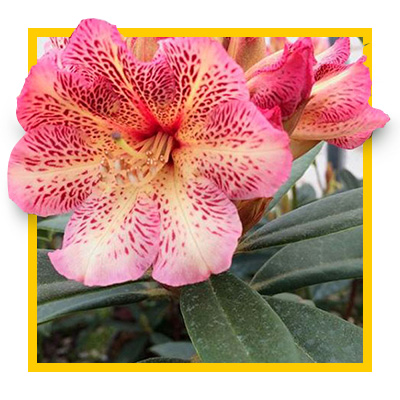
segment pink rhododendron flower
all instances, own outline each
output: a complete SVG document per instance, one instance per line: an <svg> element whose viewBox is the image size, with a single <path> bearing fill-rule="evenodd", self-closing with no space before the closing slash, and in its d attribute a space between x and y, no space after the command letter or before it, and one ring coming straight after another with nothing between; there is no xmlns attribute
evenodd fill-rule
<svg viewBox="0 0 400 400"><path fill-rule="evenodd" d="M270 123L250 100L243 71L228 55L217 41L207 38L172 38L159 41L159 49L150 63L139 61L114 26L99 20L85 20L77 28L66 45L48 52L31 70L18 101L18 119L27 132L14 149L9 163L9 195L26 212L46 216L75 210L65 232L62 249L50 253L51 262L61 274L89 285L107 285L137 279L149 268L153 268L153 277L164 284L175 286L198 282L228 269L242 229L237 210L232 201L272 196L289 175L292 160L287 133Z"/></svg>
<svg viewBox="0 0 400 400"><path fill-rule="evenodd" d="M338 39L335 44L315 57L313 44L310 38L300 38L293 44L286 43L284 49L270 55L251 67L246 73L249 88L253 102L265 112L276 106L281 107L283 123L291 138L291 147L295 158L323 139L342 148L351 149L361 145L369 138L375 129L383 127L390 118L381 111L368 105L368 101L371 94L371 81L368 68L363 64L365 57L350 65L345 64L350 54L350 43L348 38Z"/></svg>

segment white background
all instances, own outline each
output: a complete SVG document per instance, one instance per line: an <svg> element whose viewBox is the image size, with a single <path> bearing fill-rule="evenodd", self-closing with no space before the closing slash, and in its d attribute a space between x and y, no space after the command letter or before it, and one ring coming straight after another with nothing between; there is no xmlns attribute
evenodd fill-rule
<svg viewBox="0 0 400 400"><path fill-rule="evenodd" d="M399 183L400 139L398 111L399 105L399 85L398 14L393 1L366 2L354 1L254 1L247 0L242 2L209 0L193 1L114 1L105 2L20 0L1 2L1 47L0 78L1 116L0 120L1 150L0 196L1 206L1 252L0 256L1 280L1 337L0 348L2 397L14 399L27 398L56 399L83 398L106 399L123 397L176 399L181 397L200 398L248 398L311 399L399 398L399 352L398 293L400 273L398 253L399 243ZM102 18L120 27L357 27L373 27L373 104L388 113L392 119L386 128L374 136L373 153L373 373L180 373L135 373L27 373L27 217L8 199L6 173L9 155L16 141L24 134L15 117L16 100L27 74L27 27L76 27L81 19L89 17Z"/></svg>

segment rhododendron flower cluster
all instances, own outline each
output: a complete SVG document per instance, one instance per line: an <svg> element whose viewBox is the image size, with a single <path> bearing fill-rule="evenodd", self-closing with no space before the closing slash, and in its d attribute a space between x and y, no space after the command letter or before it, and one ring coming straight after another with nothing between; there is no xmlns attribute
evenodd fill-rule
<svg viewBox="0 0 400 400"><path fill-rule="evenodd" d="M323 139L343 148L353 148L362 144L376 128L384 126L388 119L386 115L368 105L371 87L369 72L362 59L352 65L345 64L349 54L349 40L344 38L328 49L325 41L302 38L292 44L284 40L272 40L268 48L264 38L122 38L115 26L99 20L84 20L69 38L53 38L46 53L31 70L18 101L17 116L26 133L11 153L9 168L9 195L25 212L46 216L74 211L65 231L62 249L50 253L50 258L58 273L89 285L107 285L138 279L151 267L154 279L166 285L178 286L202 281L229 268L242 230L237 207L238 202L260 198L263 206L252 213L259 218L268 200L289 177L292 160Z"/></svg>

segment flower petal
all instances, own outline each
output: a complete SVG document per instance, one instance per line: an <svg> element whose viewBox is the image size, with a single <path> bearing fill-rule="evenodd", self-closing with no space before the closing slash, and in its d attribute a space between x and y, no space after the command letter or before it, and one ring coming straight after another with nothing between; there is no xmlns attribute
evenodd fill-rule
<svg viewBox="0 0 400 400"><path fill-rule="evenodd" d="M155 126L155 121L144 102L137 87L135 80L135 76L137 60L135 60L132 53L128 47L126 40L122 37L115 26L103 21L95 19L88 19L82 21L72 34L67 47L62 53L61 58L62 65L80 72L83 75L90 80L95 80L101 78L106 79L111 85L113 90L119 97L121 102L124 102L133 114L138 114L153 127Z"/></svg>
<svg viewBox="0 0 400 400"><path fill-rule="evenodd" d="M370 107L368 104L363 111L355 117L347 121L338 123L334 127L338 134L335 138L327 140L327 142L336 146L346 149L353 149L363 144L372 134L375 129L383 128L389 120L388 116L380 110Z"/></svg>
<svg viewBox="0 0 400 400"><path fill-rule="evenodd" d="M251 69L251 74L246 74L248 81L248 85L252 101L259 107L265 109L271 109L277 105L281 108L283 119L290 117L302 101L306 100L309 96L313 82L313 66L315 62L311 40L310 38L301 38L291 45L286 46L278 61L269 66L260 68L257 72L255 68L257 64ZM276 58L276 52L272 57Z"/></svg>
<svg viewBox="0 0 400 400"><path fill-rule="evenodd" d="M160 251L153 267L153 276L156 281L172 286L178 286L200 282L205 280L212 274L217 274L225 271L230 267L233 254L242 231L241 225L236 208L221 191L211 182L201 177L188 180L183 180L176 170L166 167L153 183L159 204L161 219L161 230Z"/></svg>
<svg viewBox="0 0 400 400"><path fill-rule="evenodd" d="M107 81L103 77L90 82L78 73L59 69L55 57L49 56L41 58L37 65L32 68L18 100L17 116L22 127L27 131L41 126L52 125L63 125L72 126L81 132L85 137L101 146L112 145L111 134L115 130L125 133L132 137L137 132L141 133L152 129L147 120L114 92Z"/></svg>
<svg viewBox="0 0 400 400"><path fill-rule="evenodd" d="M180 132L178 137L182 142L182 146L173 153L173 158L183 173L187 171L197 171L203 176L211 180L232 199L239 200L260 197L271 197L289 176L291 165L291 156L288 146L289 141L287 133L272 126L251 102L231 101L215 108L202 129Z"/></svg>
<svg viewBox="0 0 400 400"><path fill-rule="evenodd" d="M371 107L367 104L357 115L344 121L334 122L324 122L308 123L303 121L300 126L290 138L305 140L307 139L320 140L326 140L340 147L351 149L361 145L372 133L376 129L381 128L389 121L389 117L380 110Z"/></svg>
<svg viewBox="0 0 400 400"><path fill-rule="evenodd" d="M342 121L358 113L360 108L363 108L368 102L371 92L371 82L369 69L362 63L365 59L362 59L357 62L346 67L336 73L332 73L315 83L311 93L311 98L306 107L303 116L307 119L311 113L314 118L324 121Z"/></svg>
<svg viewBox="0 0 400 400"><path fill-rule="evenodd" d="M62 64L74 68L92 80L102 78L107 80L118 97L120 102L132 117L142 117L140 128L144 134L148 133L153 134L159 124L165 128L171 126L171 112L165 111L171 109L170 105L176 92L174 77L162 54L158 54L153 58L154 47L144 55L138 53L140 57L144 56L146 60L152 58L152 62L142 62L134 57L134 51L142 42L144 38L136 38L136 40L124 40L115 26L111 25L104 21L93 19L89 19L81 22L74 32L66 49L62 54Z"/></svg>
<svg viewBox="0 0 400 400"><path fill-rule="evenodd" d="M348 59L350 55L350 40L347 36L336 40L334 44L326 50L316 56L317 62L314 68L315 79L318 80L322 78L328 74L332 68L345 64Z"/></svg>
<svg viewBox="0 0 400 400"><path fill-rule="evenodd" d="M20 140L11 153L8 174L8 188L10 197L24 212L45 216L67 212L81 204L90 194L93 187L98 181L100 158L99 154L85 144L77 133L70 128L62 126L58 127L42 127L27 134Z"/></svg>
<svg viewBox="0 0 400 400"><path fill-rule="evenodd" d="M327 49L316 56L317 62L319 63L315 66L318 67L324 64L336 63L337 64L344 64L348 59L350 55L350 39L347 37L343 37L336 40L334 44Z"/></svg>
<svg viewBox="0 0 400 400"><path fill-rule="evenodd" d="M60 49L65 49L69 41L69 37L50 37L50 42L53 48Z"/></svg>
<svg viewBox="0 0 400 400"><path fill-rule="evenodd" d="M379 127L387 121L386 115L368 106L368 102L371 92L371 81L368 68L362 64L362 59L335 74L331 74L318 81L313 88L311 99L307 105L302 116L291 137L297 140L324 140L353 135L363 132L370 132Z"/></svg>
<svg viewBox="0 0 400 400"><path fill-rule="evenodd" d="M158 252L159 236L159 214L154 203L131 187L126 188L110 188L104 192L96 191L76 210L67 226L64 237L63 248L49 254L50 259L58 272L69 279L77 280L89 286L97 285L104 286L137 279L150 267Z"/></svg>
<svg viewBox="0 0 400 400"><path fill-rule="evenodd" d="M198 124L202 124L210 111L217 105L232 99L247 100L249 96L242 69L230 58L222 46L216 41L209 38L173 38L160 41L160 52L166 59L173 73L178 95L170 106L176 117L185 127L192 127Z"/></svg>

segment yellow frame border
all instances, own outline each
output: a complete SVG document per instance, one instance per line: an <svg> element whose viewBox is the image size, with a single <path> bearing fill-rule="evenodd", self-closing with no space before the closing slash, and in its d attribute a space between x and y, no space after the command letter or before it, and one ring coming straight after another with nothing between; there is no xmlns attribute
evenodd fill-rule
<svg viewBox="0 0 400 400"><path fill-rule="evenodd" d="M364 277L363 350L364 358L363 363L320 363L312 364L290 363L222 363L218 364L208 363L173 363L169 364L105 363L37 363L37 226L37 220L36 215L28 215L28 372L170 372L312 372L372 372L372 141L368 139L363 148L363 163L364 185L363 216L364 220L363 237L364 261ZM183 36L200 37L205 36L216 37L220 36L235 37L257 36L272 37L300 37L304 36L319 37L362 37L368 45L364 47L364 53L367 57L366 64L372 74L372 28L266 28L187 28L143 28L139 29L131 28L118 29L125 37L166 37ZM75 29L67 28L28 28L28 69L37 63L37 37L69 37Z"/></svg>

